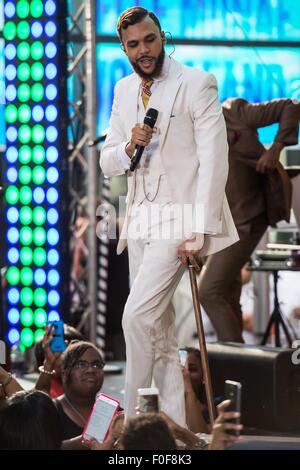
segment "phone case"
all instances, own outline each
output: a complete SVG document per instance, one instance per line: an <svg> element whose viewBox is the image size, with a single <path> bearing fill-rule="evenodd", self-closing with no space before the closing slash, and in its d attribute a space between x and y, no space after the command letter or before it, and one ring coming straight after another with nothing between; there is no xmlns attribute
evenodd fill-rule
<svg viewBox="0 0 300 470"><path fill-rule="evenodd" d="M54 321L52 322L48 322L48 326L49 325L56 330L52 330L53 338L50 345L50 348L52 352L61 352L65 351L66 347L66 345L64 339L64 325L63 321Z"/></svg>
<svg viewBox="0 0 300 470"><path fill-rule="evenodd" d="M226 410L227 411L234 411L241 412L241 390L242 388L240 383L238 382L231 381L227 380L229 381L225 381L225 399L230 399L231 403ZM240 418L234 418L227 421L236 424L240 424ZM230 430L225 431L229 434L238 436L239 432L238 431Z"/></svg>
<svg viewBox="0 0 300 470"><path fill-rule="evenodd" d="M89 426L90 421L94 411L97 405L98 400L102 401L101 400L101 396L108 398L116 403L117 405L113 415L112 416L111 420L104 437L103 440L104 443L106 439L112 422L114 418L117 414L120 407L120 402L116 399L109 396L103 393L100 393L97 397L97 398L93 406L93 408L90 414L86 424L82 433L82 442L90 442L92 438L87 438L86 439L85 434Z"/></svg>

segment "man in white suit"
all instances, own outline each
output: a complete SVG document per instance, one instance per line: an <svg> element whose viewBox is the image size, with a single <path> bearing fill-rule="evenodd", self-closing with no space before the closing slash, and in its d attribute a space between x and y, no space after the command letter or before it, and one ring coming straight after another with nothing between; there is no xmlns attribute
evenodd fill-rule
<svg viewBox="0 0 300 470"><path fill-rule="evenodd" d="M171 299L188 262L197 267L198 256L206 256L234 243L238 238L225 195L225 186L228 172L226 131L221 106L218 99L216 79L211 75L200 70L183 66L165 55L164 45L167 41L155 14L140 7L133 7L121 14L117 27L122 46L134 70L133 74L120 80L116 85L109 132L101 153L100 165L105 175L110 177L127 173L128 181L127 211L118 247L119 254L128 244L131 290L124 310L123 321L127 361L125 387L125 409L126 417L135 414L137 388L150 388L153 378L159 390L162 409L179 424L185 425L184 389L174 332L174 312ZM158 118L154 130L142 124L148 108L158 109ZM134 172L128 170L137 145L145 147L140 163ZM145 100L145 91L149 101Z"/></svg>

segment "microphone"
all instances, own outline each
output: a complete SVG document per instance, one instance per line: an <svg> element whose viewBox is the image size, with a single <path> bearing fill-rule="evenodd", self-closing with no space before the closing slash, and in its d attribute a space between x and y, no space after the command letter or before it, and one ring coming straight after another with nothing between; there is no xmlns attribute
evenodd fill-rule
<svg viewBox="0 0 300 470"><path fill-rule="evenodd" d="M138 164L142 156L145 147L144 146L136 145L135 152L132 158L131 159L130 171L134 171ZM147 112L144 119L144 123L153 129L157 119L158 115L158 111L154 108L150 108Z"/></svg>

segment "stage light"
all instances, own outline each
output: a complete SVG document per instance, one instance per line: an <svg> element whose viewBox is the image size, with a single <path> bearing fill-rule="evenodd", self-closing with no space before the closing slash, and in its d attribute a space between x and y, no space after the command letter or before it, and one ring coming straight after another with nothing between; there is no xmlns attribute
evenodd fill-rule
<svg viewBox="0 0 300 470"><path fill-rule="evenodd" d="M48 293L48 302L51 307L55 307L59 304L60 300L60 298L59 293L55 290L50 290Z"/></svg>
<svg viewBox="0 0 300 470"><path fill-rule="evenodd" d="M42 328L45 326L47 319L47 315L45 310L41 308L37 308L34 313L34 323L37 327ZM44 337L44 331L42 331Z"/></svg>
<svg viewBox="0 0 300 470"><path fill-rule="evenodd" d="M37 83L33 85L31 89L31 97L33 101L38 102L42 101L44 97L44 87L39 83Z"/></svg>
<svg viewBox="0 0 300 470"><path fill-rule="evenodd" d="M20 317L21 324L26 327L30 327L33 323L33 312L31 308L26 307L21 310Z"/></svg>
<svg viewBox="0 0 300 470"><path fill-rule="evenodd" d="M6 174L6 178L9 184L15 184L18 178L18 173L16 168L14 167L10 167L9 169L8 167Z"/></svg>
<svg viewBox="0 0 300 470"><path fill-rule="evenodd" d="M39 268L39 269L36 270L34 274L34 280L35 284L40 285L38 286L43 286L46 282L46 273L44 269Z"/></svg>
<svg viewBox="0 0 300 470"><path fill-rule="evenodd" d="M22 225L27 225L31 224L32 220L32 211L31 207L27 206L23 206L20 211L20 220Z"/></svg>
<svg viewBox="0 0 300 470"><path fill-rule="evenodd" d="M60 320L60 316L58 312L55 310L51 310L49 313L48 318L49 323L51 321L58 321Z"/></svg>
<svg viewBox="0 0 300 470"><path fill-rule="evenodd" d="M58 191L54 188L52 187L47 190L46 197L49 204L53 204L54 206L58 200Z"/></svg>
<svg viewBox="0 0 300 470"><path fill-rule="evenodd" d="M8 186L5 192L5 222L7 226L4 240L8 244L5 257L8 264L5 289L7 301L7 312L11 312L9 323L18 325L20 331L10 332L11 339L18 336L23 348L28 347L45 333L42 329L49 315L53 318L60 319L61 284L65 282L61 272L66 266L61 250L62 238L66 236L59 224L62 197L60 179L64 177L65 165L59 157L67 155L67 139L65 125L67 121L67 104L65 100L66 58L65 44L66 32L64 2L60 2L60 12L57 11L58 0L4 0L4 9L6 21L3 27L5 63L4 73L6 81L5 96L6 100L5 113L7 146L4 162L5 166L3 170Z"/></svg>
<svg viewBox="0 0 300 470"><path fill-rule="evenodd" d="M33 259L36 266L41 267L45 265L47 258L46 252L44 248L37 248L34 250Z"/></svg>
<svg viewBox="0 0 300 470"><path fill-rule="evenodd" d="M40 227L36 228L35 228L33 232L33 241L36 246L42 246L45 244L46 238L46 233L44 228Z"/></svg>
<svg viewBox="0 0 300 470"><path fill-rule="evenodd" d="M10 1L6 3L4 9L5 16L8 18L12 18L15 14L16 10L15 8L15 4L12 2Z"/></svg>
<svg viewBox="0 0 300 470"><path fill-rule="evenodd" d="M45 181L46 177L46 173L44 167L40 166L35 166L35 168L33 170L33 182L37 185L42 185Z"/></svg>
<svg viewBox="0 0 300 470"><path fill-rule="evenodd" d="M30 5L30 12L32 17L34 18L38 18L42 15L43 11L43 4L41 0L32 0L31 4Z"/></svg>
<svg viewBox="0 0 300 470"><path fill-rule="evenodd" d="M33 223L36 225L44 225L46 218L46 212L44 208L42 207L36 207L33 211Z"/></svg>
<svg viewBox="0 0 300 470"><path fill-rule="evenodd" d="M31 285L33 281L33 272L31 268L27 267L23 267L20 274L20 280L22 285L27 286L27 287Z"/></svg>
<svg viewBox="0 0 300 470"><path fill-rule="evenodd" d="M52 249L51 248L48 252L47 258L48 262L51 266L56 266L58 264L59 260L59 255L57 251L58 250Z"/></svg>
<svg viewBox="0 0 300 470"><path fill-rule="evenodd" d="M21 81L25 82L29 79L30 75L30 66L26 63L21 63L18 67L17 73L18 75L18 79Z"/></svg>
<svg viewBox="0 0 300 470"><path fill-rule="evenodd" d="M56 86L52 84L51 84L47 86L45 90L45 95L48 100L51 101L55 100L55 99L57 96L58 91Z"/></svg>
<svg viewBox="0 0 300 470"><path fill-rule="evenodd" d="M22 304L23 305L27 307L31 306L32 305L34 296L33 291L30 287L25 287L21 289L20 296L20 300Z"/></svg>
<svg viewBox="0 0 300 470"><path fill-rule="evenodd" d="M21 332L21 333L20 337L21 341L26 348L28 348L32 346L34 339L32 330L29 328L24 328Z"/></svg>
<svg viewBox="0 0 300 470"><path fill-rule="evenodd" d="M15 205L18 202L19 198L19 191L17 187L15 186L10 186L6 189L5 198L6 198L6 202L11 205Z"/></svg>
<svg viewBox="0 0 300 470"><path fill-rule="evenodd" d="M8 310L8 315L7 313L8 320L11 324L15 325L19 323L20 319L20 315L18 310L16 308L12 308Z"/></svg>
<svg viewBox="0 0 300 470"><path fill-rule="evenodd" d="M9 242L9 243L14 244L18 242L19 240L19 232L17 228L15 227L10 227L8 231L7 232L7 238Z"/></svg>
<svg viewBox="0 0 300 470"><path fill-rule="evenodd" d="M7 295L8 300L11 304L15 304L14 305L18 303L20 298L20 294L18 289L16 288L10 288L9 290L8 288Z"/></svg>
<svg viewBox="0 0 300 470"><path fill-rule="evenodd" d="M33 253L31 248L27 247L23 247L20 251L20 259L21 263L25 266L30 266L32 263L33 257Z"/></svg>
<svg viewBox="0 0 300 470"><path fill-rule="evenodd" d="M45 26L45 32L48 37L52 37L56 35L57 29L56 24L52 21L48 21Z"/></svg>
<svg viewBox="0 0 300 470"><path fill-rule="evenodd" d="M57 74L57 68L55 64L51 63L50 63L46 66L45 71L46 78L49 80L53 80L56 76Z"/></svg>
<svg viewBox="0 0 300 470"><path fill-rule="evenodd" d="M31 56L33 60L39 60L43 57L44 53L44 47L41 41L36 41L32 43L31 48Z"/></svg>
<svg viewBox="0 0 300 470"><path fill-rule="evenodd" d="M19 101L24 102L29 101L30 97L30 89L29 85L24 83L25 84L21 84L18 89L18 97Z"/></svg>
<svg viewBox="0 0 300 470"><path fill-rule="evenodd" d="M18 249L14 248L10 248L7 253L7 259L10 264L15 264L19 261L20 255Z"/></svg>
<svg viewBox="0 0 300 470"><path fill-rule="evenodd" d="M59 218L59 215L57 210L53 208L52 208L47 211L47 221L50 225L54 225L58 222Z"/></svg>
<svg viewBox="0 0 300 470"><path fill-rule="evenodd" d="M45 50L45 54L48 59L52 59L56 56L57 52L57 48L55 44L56 43L50 42L46 45Z"/></svg>
<svg viewBox="0 0 300 470"><path fill-rule="evenodd" d="M56 147L52 146L50 146L46 151L46 157L48 162L51 163L55 163L57 161L58 157L58 151Z"/></svg>
<svg viewBox="0 0 300 470"><path fill-rule="evenodd" d="M6 274L6 278L9 284L14 286L18 285L20 278L20 273L18 268L14 266L12 266L8 268Z"/></svg>
<svg viewBox="0 0 300 470"><path fill-rule="evenodd" d="M47 235L47 240L49 244L49 245L54 246L58 244L59 240L59 235L58 231L54 228L52 228L48 230Z"/></svg>
<svg viewBox="0 0 300 470"><path fill-rule="evenodd" d="M45 151L43 147L39 145L38 145L33 148L32 159L35 164L41 164L44 162L45 158Z"/></svg>
<svg viewBox="0 0 300 470"><path fill-rule="evenodd" d="M50 286L55 287L59 284L60 278L58 271L54 269L51 269L48 273L47 279Z"/></svg>
<svg viewBox="0 0 300 470"><path fill-rule="evenodd" d="M52 122L56 120L58 115L58 113L57 108L53 105L48 105L46 108L45 114L47 121Z"/></svg>
<svg viewBox="0 0 300 470"><path fill-rule="evenodd" d="M18 118L21 123L28 123L31 117L31 111L30 107L26 104L22 104L19 108L18 113Z"/></svg>
<svg viewBox="0 0 300 470"><path fill-rule="evenodd" d="M26 124L20 126L18 133L19 140L22 144L26 144L30 142L31 138L31 128Z"/></svg>
<svg viewBox="0 0 300 470"><path fill-rule="evenodd" d="M21 42L17 47L17 56L20 61L27 61L30 56L30 47L28 43L26 42Z"/></svg>
<svg viewBox="0 0 300 470"><path fill-rule="evenodd" d="M49 16L53 16L56 11L56 5L54 1L52 0L47 0L45 4L45 13Z"/></svg>
<svg viewBox="0 0 300 470"><path fill-rule="evenodd" d="M16 57L17 51L15 46L13 46L15 45L10 43L6 45L4 51L6 59L12 61Z"/></svg>
<svg viewBox="0 0 300 470"><path fill-rule="evenodd" d="M19 196L21 204L26 205L30 204L32 200L32 191L30 187L28 186L23 186L20 190L20 196Z"/></svg>
<svg viewBox="0 0 300 470"><path fill-rule="evenodd" d="M14 329L10 329L8 333L8 339L11 345L12 345L19 342L20 336L19 331L17 329L13 328Z"/></svg>
<svg viewBox="0 0 300 470"><path fill-rule="evenodd" d="M14 101L17 95L17 90L15 86L13 85L8 85L6 88L5 94L7 101Z"/></svg>
<svg viewBox="0 0 300 470"><path fill-rule="evenodd" d="M42 35L43 31L43 27L42 24L38 21L36 21L32 23L31 28L31 33L33 37L38 38Z"/></svg>
<svg viewBox="0 0 300 470"><path fill-rule="evenodd" d="M14 142L16 141L18 136L18 132L16 128L13 126L9 126L6 131L6 136L8 141L13 143Z"/></svg>
<svg viewBox="0 0 300 470"><path fill-rule="evenodd" d="M19 179L22 184L26 185L30 183L31 181L32 175L32 171L30 167L26 165L23 166L19 168Z"/></svg>
<svg viewBox="0 0 300 470"><path fill-rule="evenodd" d="M17 36L22 40L27 40L30 34L30 27L28 22L26 21L20 21L20 22L17 26Z"/></svg>
<svg viewBox="0 0 300 470"><path fill-rule="evenodd" d="M34 81L41 81L44 76L44 67L40 62L36 62L36 63L32 65L31 70L31 76Z"/></svg>
<svg viewBox="0 0 300 470"><path fill-rule="evenodd" d="M23 19L27 17L28 17L30 9L28 1L24 0L20 0L22 1L18 1L16 8L17 15L18 17Z"/></svg>
<svg viewBox="0 0 300 470"><path fill-rule="evenodd" d="M47 182L48 180L49 184L54 184L58 181L59 177L59 175L58 171L56 167L49 167L46 174Z"/></svg>
<svg viewBox="0 0 300 470"><path fill-rule="evenodd" d="M11 81L15 79L17 74L17 70L15 66L11 64L10 64L6 67L5 72L5 76L7 80Z"/></svg>
<svg viewBox="0 0 300 470"><path fill-rule="evenodd" d="M17 30L15 23L14 23L11 21L7 21L4 26L3 33L4 38L8 41L10 40L14 40L15 36L16 36Z"/></svg>
<svg viewBox="0 0 300 470"><path fill-rule="evenodd" d="M38 204L42 204L44 202L45 198L45 193L44 189L40 187L36 187L33 192L33 198L35 203Z"/></svg>
<svg viewBox="0 0 300 470"><path fill-rule="evenodd" d="M32 109L32 118L37 122L41 122L43 120L44 116L44 111L43 107L39 105L35 105Z"/></svg>
<svg viewBox="0 0 300 470"><path fill-rule="evenodd" d="M38 124L36 124L32 129L32 141L36 144L40 144L44 142L45 138L45 130L43 126Z"/></svg>
<svg viewBox="0 0 300 470"><path fill-rule="evenodd" d="M10 207L7 211L7 219L9 223L14 224L19 220L19 212L17 208L15 207Z"/></svg>
<svg viewBox="0 0 300 470"><path fill-rule="evenodd" d="M17 161L18 157L18 151L16 147L10 146L6 151L6 158L9 163L15 163Z"/></svg>
<svg viewBox="0 0 300 470"><path fill-rule="evenodd" d="M37 329L34 333L34 341L35 343L41 341L43 338L45 334L45 331L42 329ZM45 325L44 323L43 326Z"/></svg>

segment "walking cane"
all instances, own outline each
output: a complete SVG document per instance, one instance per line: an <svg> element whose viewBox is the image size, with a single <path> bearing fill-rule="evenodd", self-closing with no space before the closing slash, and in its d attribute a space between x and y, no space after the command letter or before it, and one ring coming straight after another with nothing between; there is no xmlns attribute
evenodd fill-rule
<svg viewBox="0 0 300 470"><path fill-rule="evenodd" d="M201 360L204 378L205 386L205 390L207 399L210 422L212 426L216 416L216 412L213 400L213 395L212 388L210 371L208 361L205 337L200 305L199 297L196 274L194 266L191 264L189 264L189 269L190 281L192 293L195 316L196 318L197 330L199 341Z"/></svg>

